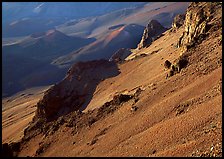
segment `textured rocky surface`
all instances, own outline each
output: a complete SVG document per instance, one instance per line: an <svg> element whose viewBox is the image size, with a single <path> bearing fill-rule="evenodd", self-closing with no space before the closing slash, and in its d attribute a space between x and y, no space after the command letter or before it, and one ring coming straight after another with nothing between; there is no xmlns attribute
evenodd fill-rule
<svg viewBox="0 0 224 159"><path fill-rule="evenodd" d="M105 68L109 62L100 62L94 61L87 63L80 63L75 65L71 68L63 81L58 84L60 87L53 87L46 94L51 94L53 98L58 95L60 96L67 95L63 102L59 100L64 108L66 98L71 97L70 93L62 93L64 90L71 91L85 92L82 87L86 82L94 84L93 79L97 79L98 82L89 105L82 112L78 111L73 111L52 121L42 124L41 121L32 123L26 130L20 149L18 156L65 156L147 156L151 157L158 156L182 157L185 156L217 156L222 157L222 77L222 43L220 42L222 35L222 27L218 27L221 20L221 9L216 8L218 13L214 16L208 32L209 33L205 40L186 51L181 57L185 55L188 57L188 63L186 67L182 67L183 62L179 57L180 49L172 46L177 42L183 31L183 27L179 28L176 32L167 31L163 36L155 41L148 47L143 48L138 52L134 52L135 55L144 55L140 58L136 58L118 65L120 73L116 76L102 81L103 77L114 76L104 76L105 70L115 71L117 68L111 67ZM172 64L178 64L179 68L178 73L167 79L164 77L169 70L164 68L164 60L167 59ZM50 119L56 115L48 116L44 112L40 113L39 119L43 119L41 115ZM47 111L49 114L55 108L53 102ZM101 67L95 67L96 62ZM59 107L56 112L60 112L60 105ZM43 110L46 110L46 104ZM157 50L161 50L154 53ZM99 76L97 76L99 70Z"/></svg>
<svg viewBox="0 0 224 159"><path fill-rule="evenodd" d="M60 82L51 87L45 94L42 100L39 101L37 105L37 110L36 117L40 118L44 118L49 121L55 119L60 116L68 113L75 110L81 109L81 107L85 107L88 103L91 98L96 87L98 83L106 78L114 76L118 74L119 72L114 62L109 62L105 60L95 60L97 61L81 62L77 63L72 66L68 71L66 77Z"/></svg>
<svg viewBox="0 0 224 159"><path fill-rule="evenodd" d="M179 14L177 15L176 15L173 21L172 26L172 31L175 31L184 24L185 16L185 14Z"/></svg>
<svg viewBox="0 0 224 159"><path fill-rule="evenodd" d="M216 16L217 15L221 15L217 13L217 11L220 12L220 11L221 3L223 2L192 2L187 10L186 16L184 24L185 29L183 33L178 42L178 47L182 47L182 50L183 52L187 50L189 46L191 46L195 44L196 42L200 41L205 37L213 22ZM220 28L221 24L218 24Z"/></svg>
<svg viewBox="0 0 224 159"><path fill-rule="evenodd" d="M151 20L147 26L146 27L143 34L141 41L138 45L138 49L140 49L150 45L157 37L158 36L160 35L167 30L167 29L162 26L157 20Z"/></svg>

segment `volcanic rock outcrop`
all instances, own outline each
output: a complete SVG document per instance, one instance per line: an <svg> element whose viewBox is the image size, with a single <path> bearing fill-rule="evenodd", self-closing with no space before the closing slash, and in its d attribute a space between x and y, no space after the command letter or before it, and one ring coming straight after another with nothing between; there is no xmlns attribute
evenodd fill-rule
<svg viewBox="0 0 224 159"><path fill-rule="evenodd" d="M184 24L185 16L184 14L179 14L177 15L176 15L173 21L172 26L172 31L175 31Z"/></svg>
<svg viewBox="0 0 224 159"><path fill-rule="evenodd" d="M68 71L66 76L60 83L56 84L49 89L45 94L42 100L38 101L37 108L36 117L39 118L46 119L46 121L50 121L58 118L59 116L64 115L72 111L77 110L83 109L88 103L91 99L96 87L98 83L104 79L109 77L116 76L119 72L115 63L114 62L110 62L106 60L97 60L93 61L85 62L80 62L73 65Z"/></svg>
<svg viewBox="0 0 224 159"><path fill-rule="evenodd" d="M160 35L167 30L167 29L162 26L157 20L151 20L149 24L146 27L143 33L143 35L141 41L138 45L138 49L140 49L148 46Z"/></svg>
<svg viewBox="0 0 224 159"><path fill-rule="evenodd" d="M220 2L208 2L210 3L202 2L192 2L189 7L188 7L184 24L185 29L183 33L178 42L177 46L182 48L183 53L184 52L191 46L205 37L212 23L213 16L219 14L215 14L216 11L218 7L221 7L221 3Z"/></svg>
<svg viewBox="0 0 224 159"><path fill-rule="evenodd" d="M208 29L206 39L199 44L197 44L178 58L180 50L173 46L174 42L177 41L184 27L182 27L176 32L166 32L164 36L157 40L148 48L137 51L135 58L140 58L137 60L128 60L120 65L119 68L121 73L116 77L101 82L103 79L117 75L119 72L115 63L104 60L84 62L77 63L71 67L63 81L50 88L45 94L42 100L38 103L36 115L32 123L25 129L23 139L20 144L12 145L3 144L3 152L10 156L18 150L18 157L23 156L33 156L37 157L52 156L144 156L152 157L161 156L199 156L222 157L222 103L221 98L222 78L221 74L222 70L222 47L219 40L222 35L222 26L219 25L222 15L219 7L218 14L214 14L211 20L208 24ZM166 72L170 71L168 80L163 79ZM42 123L35 119L45 119L50 122ZM164 62L167 69L163 70L160 65ZM83 112L79 111L84 109L84 107L88 107Z"/></svg>

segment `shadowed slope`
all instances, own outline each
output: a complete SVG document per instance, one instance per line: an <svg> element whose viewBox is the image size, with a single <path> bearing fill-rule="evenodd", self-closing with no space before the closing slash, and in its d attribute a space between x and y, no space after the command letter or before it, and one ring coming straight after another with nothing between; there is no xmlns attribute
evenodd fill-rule
<svg viewBox="0 0 224 159"><path fill-rule="evenodd" d="M80 62L75 64L71 67L67 73L66 77L59 83L50 88L45 94L42 100L39 101L37 109L36 119L40 118L44 118L48 121L51 120L56 119L60 116L68 113L75 110L81 110L85 108L91 100L96 87L102 80L118 75L119 73L118 69L115 63L104 60L97 60L99 61Z"/></svg>
<svg viewBox="0 0 224 159"><path fill-rule="evenodd" d="M141 39L142 34L144 29L144 27L136 24L130 24L114 30L105 36L104 36L92 43L82 48L77 51L65 56L63 56L59 58L54 61L54 64L60 65L77 62L78 61L85 61L99 59L109 59L118 49L123 48L135 48Z"/></svg>
<svg viewBox="0 0 224 159"><path fill-rule="evenodd" d="M7 45L3 46L2 50L3 54L2 60L3 64L3 95L11 95L16 92L30 87L35 86L46 85L54 83L63 78L65 74L66 68L60 69L50 64L52 60L60 56L68 53L94 41L94 39L88 39L76 37L71 37L64 34L56 30L51 30L45 33L33 34L20 42L11 45Z"/></svg>

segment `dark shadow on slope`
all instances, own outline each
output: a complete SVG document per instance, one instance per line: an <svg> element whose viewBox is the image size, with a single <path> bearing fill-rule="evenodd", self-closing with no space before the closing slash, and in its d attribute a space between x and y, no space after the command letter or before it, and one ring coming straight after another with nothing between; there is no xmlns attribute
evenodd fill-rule
<svg viewBox="0 0 224 159"><path fill-rule="evenodd" d="M39 101L37 105L37 110L36 115L34 119L43 119L46 121L51 121L56 119L59 117L69 113L76 110L84 110L91 100L98 84L102 81L108 78L112 77L117 76L120 72L116 64L116 63L105 60L96 60L92 61L84 62L79 62L75 64L71 67L67 73L66 77L60 82L51 87L45 94L42 100Z"/></svg>
<svg viewBox="0 0 224 159"><path fill-rule="evenodd" d="M83 38L71 36L68 36L56 30L51 31L47 32L34 33L25 39L16 44L6 45L2 47L2 65L3 69L2 76L2 87L3 85L2 93L3 91L2 97L10 96L20 91L27 89L31 87L49 85L53 84L63 79L68 68L59 68L51 63L54 59L78 49L95 41L95 38Z"/></svg>

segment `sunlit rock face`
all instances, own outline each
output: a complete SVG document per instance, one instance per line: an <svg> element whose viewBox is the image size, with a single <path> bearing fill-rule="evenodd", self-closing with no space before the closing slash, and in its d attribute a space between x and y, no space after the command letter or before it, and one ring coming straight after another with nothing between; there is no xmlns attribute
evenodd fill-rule
<svg viewBox="0 0 224 159"><path fill-rule="evenodd" d="M178 42L178 47L181 47L183 52L187 50L188 46L190 46L194 44L199 38L205 35L209 28L210 23L213 17L213 15L215 11L215 7L218 7L219 3L205 2L192 2L187 10L184 25L184 31Z"/></svg>
<svg viewBox="0 0 224 159"><path fill-rule="evenodd" d="M185 16L184 14L180 14L176 15L173 21L172 26L172 31L175 31L179 28L184 24Z"/></svg>
<svg viewBox="0 0 224 159"><path fill-rule="evenodd" d="M157 37L158 36L160 35L167 30L167 29L162 26L157 20L151 20L147 26L146 27L143 34L141 41L138 45L138 49L141 49L145 47L150 45Z"/></svg>

